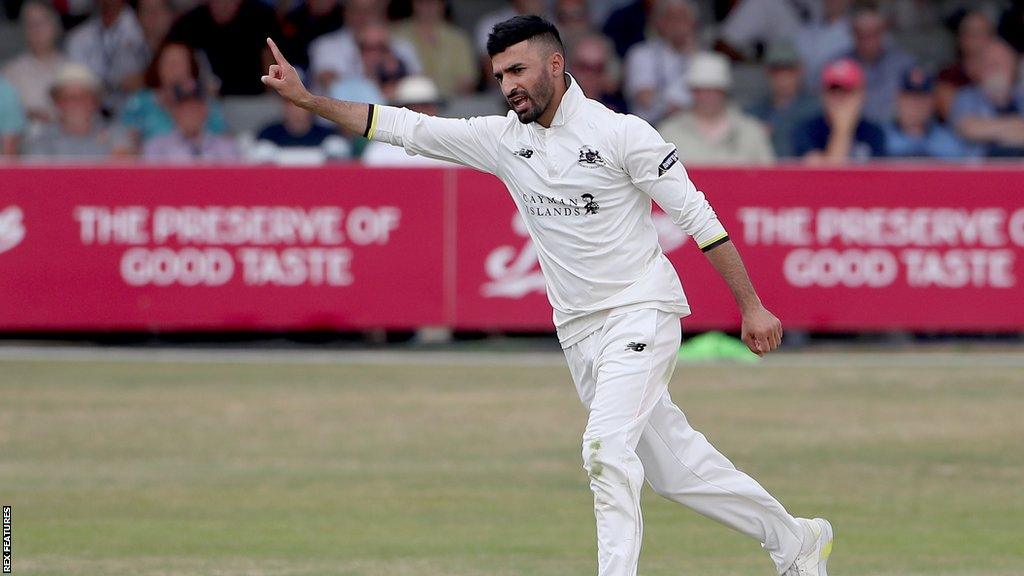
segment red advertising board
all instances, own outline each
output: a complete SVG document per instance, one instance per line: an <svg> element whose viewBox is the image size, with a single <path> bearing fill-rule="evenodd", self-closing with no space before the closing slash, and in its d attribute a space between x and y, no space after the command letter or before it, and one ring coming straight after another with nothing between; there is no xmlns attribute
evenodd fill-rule
<svg viewBox="0 0 1024 576"><path fill-rule="evenodd" d="M444 322L443 236L444 172L434 170L372 171L355 168L278 170L270 168L61 168L5 168L0 196L0 330L295 330L436 325Z"/></svg>
<svg viewBox="0 0 1024 576"><path fill-rule="evenodd" d="M276 330L410 328L427 325L490 330L551 330L551 312L533 248L506 188L492 176L461 169L376 170L353 167L302 169L260 168L3 168L0 192L0 331L50 330ZM781 168L773 169L698 169L690 176L708 196L741 252L763 300L789 327L816 330L1024 330L1024 170L1005 168L914 169L906 168L827 170ZM693 313L685 322L692 329L738 327L739 315L727 288L687 236L655 208L661 244L680 273Z"/></svg>

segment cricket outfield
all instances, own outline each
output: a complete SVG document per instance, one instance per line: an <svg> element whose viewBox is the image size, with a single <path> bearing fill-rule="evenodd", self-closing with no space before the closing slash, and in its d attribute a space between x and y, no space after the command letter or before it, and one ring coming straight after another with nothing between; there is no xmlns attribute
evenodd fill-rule
<svg viewBox="0 0 1024 576"><path fill-rule="evenodd" d="M364 355L342 352L305 359L300 353L257 354L240 360L214 351L196 361L172 357L88 358L43 351L34 356L0 355L0 504L12 506L14 575L123 575L582 576L594 573L596 562L591 497L581 465L580 439L585 417L559 355ZM679 365L672 383L675 400L716 446L774 493L794 514L827 516L837 531L830 571L834 576L1007 576L1024 574L1024 364L1019 355L974 353L787 355L755 365ZM646 526L642 576L769 576L773 566L757 544L646 490L644 497Z"/></svg>

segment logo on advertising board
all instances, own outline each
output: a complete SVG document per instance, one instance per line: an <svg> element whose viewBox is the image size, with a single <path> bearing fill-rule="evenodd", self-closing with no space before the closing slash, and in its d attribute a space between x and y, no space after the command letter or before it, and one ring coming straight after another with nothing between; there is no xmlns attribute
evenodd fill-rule
<svg viewBox="0 0 1024 576"><path fill-rule="evenodd" d="M481 295L490 298L506 298L519 299L531 293L545 293L545 283L539 264L536 251L519 211L513 215L512 228L517 236L526 239L520 249L507 245L499 246L490 252L484 262L485 272L490 280L481 286ZM666 254L679 248L686 243L688 237L666 214L658 212L651 215L658 235L659 243Z"/></svg>
<svg viewBox="0 0 1024 576"><path fill-rule="evenodd" d="M23 211L17 206L11 205L0 212L0 253L10 250L20 244L25 235L25 229L23 221Z"/></svg>

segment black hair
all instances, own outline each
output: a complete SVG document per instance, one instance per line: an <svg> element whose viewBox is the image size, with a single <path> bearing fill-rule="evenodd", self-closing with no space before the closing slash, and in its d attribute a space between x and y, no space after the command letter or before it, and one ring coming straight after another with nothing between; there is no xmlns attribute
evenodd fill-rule
<svg viewBox="0 0 1024 576"><path fill-rule="evenodd" d="M527 40L537 39L551 45L554 50L564 55L565 51L558 31L554 24L540 16L534 15L517 15L494 26L488 37L486 46L488 54L492 57L504 51L511 46Z"/></svg>

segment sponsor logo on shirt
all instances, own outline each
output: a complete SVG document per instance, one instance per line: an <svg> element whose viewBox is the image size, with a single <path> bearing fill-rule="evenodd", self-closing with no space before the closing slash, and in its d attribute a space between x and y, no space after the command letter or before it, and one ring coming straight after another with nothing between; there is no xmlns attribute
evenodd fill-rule
<svg viewBox="0 0 1024 576"><path fill-rule="evenodd" d="M580 147L578 162L579 165L590 168L595 168L607 165L606 164L599 151L596 150L587 145Z"/></svg>
<svg viewBox="0 0 1024 576"><path fill-rule="evenodd" d="M527 214L531 216L584 216L598 213L600 206L594 196L588 193L582 194L579 199L573 198L566 199L550 197L545 195L524 193L519 196L527 209Z"/></svg>
<svg viewBox="0 0 1024 576"><path fill-rule="evenodd" d="M659 177L665 174L678 160L677 149L673 149L662 161L659 165Z"/></svg>
<svg viewBox="0 0 1024 576"><path fill-rule="evenodd" d="M631 342L626 345L626 350L632 350L636 352L641 352L645 349L647 345L646 343Z"/></svg>
<svg viewBox="0 0 1024 576"><path fill-rule="evenodd" d="M534 152L532 149L527 148L523 147L525 148L520 148L514 151L514 154L528 159L531 158Z"/></svg>

